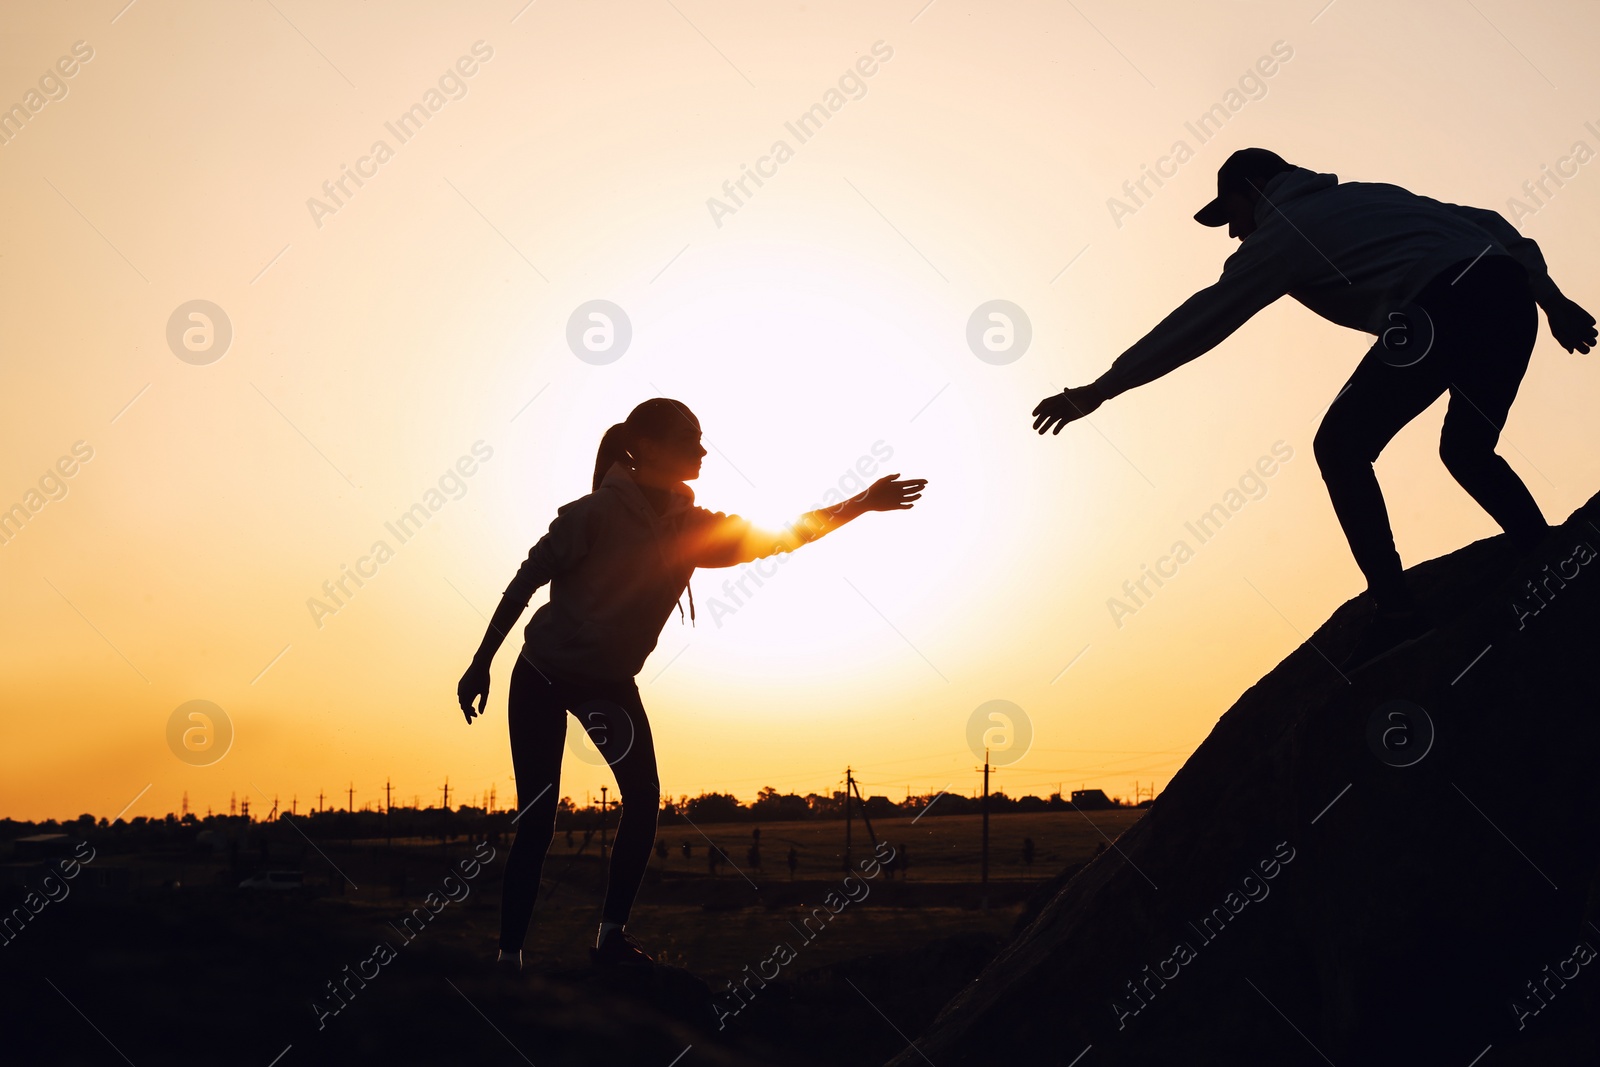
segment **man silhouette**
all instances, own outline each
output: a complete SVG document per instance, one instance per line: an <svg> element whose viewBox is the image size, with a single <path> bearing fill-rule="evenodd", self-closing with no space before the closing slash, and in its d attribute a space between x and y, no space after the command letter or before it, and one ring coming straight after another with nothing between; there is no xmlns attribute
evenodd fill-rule
<svg viewBox="0 0 1600 1067"><path fill-rule="evenodd" d="M1353 554L1367 581L1373 616L1342 667L1357 669L1430 632L1433 623L1417 610L1407 588L1373 462L1396 433L1446 391L1451 395L1440 439L1440 456L1454 479L1506 530L1519 553L1533 550L1550 528L1525 485L1494 449L1527 365L1537 332L1536 303L1544 308L1552 335L1568 351L1588 352L1597 341L1596 318L1562 294L1550 277L1538 246L1494 211L1444 203L1389 184L1338 181L1337 176L1292 165L1268 149L1248 148L1233 153L1218 170L1217 196L1193 216L1204 226L1223 226L1240 242L1216 283L1196 293L1128 349L1093 383L1046 398L1032 412L1040 435L1088 415L1107 399L1162 376L1214 347L1261 309L1286 294L1335 323L1379 336L1330 407L1314 439L1314 453Z"/></svg>

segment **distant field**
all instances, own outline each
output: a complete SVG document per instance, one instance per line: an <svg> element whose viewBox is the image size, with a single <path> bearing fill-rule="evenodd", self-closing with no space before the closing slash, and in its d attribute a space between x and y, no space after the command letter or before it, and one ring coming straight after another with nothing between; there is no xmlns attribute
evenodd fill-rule
<svg viewBox="0 0 1600 1067"><path fill-rule="evenodd" d="M1116 809L1107 811L1010 814L990 817L992 908L986 912L976 909L982 816L925 817L874 822L878 835L912 857L905 879L912 885L889 890L884 874L870 881L870 893L860 904L846 907L823 934L804 946L801 970L871 953L898 951L956 933L981 932L1008 937L1029 887L1088 859L1142 817L1144 810ZM669 843L669 860L651 862L662 879L646 881L629 927L665 959L709 976L731 975L784 939L800 944L790 922L842 883L843 821L761 823L762 867L750 867L745 854L755 825L723 824L693 826L663 826L659 836ZM565 874L572 852L558 833L545 867L546 887L528 943L530 958L576 966L591 941L603 891L599 863L584 857ZM707 836L731 856L740 871L723 868L714 881L706 876ZM872 853L871 842L859 820L853 828L853 854L858 862ZM1035 860L1030 870L1020 861L1023 838L1035 841ZM800 862L791 888L785 858L792 843ZM722 900L732 910L707 911L693 900ZM692 858L685 862L678 845L691 841Z"/></svg>
<svg viewBox="0 0 1600 1067"><path fill-rule="evenodd" d="M990 818L991 865L988 911L979 908L981 816L898 818L874 823L877 834L910 857L910 867L891 881L883 872L869 880L870 895L845 909L803 952L800 970L868 953L904 950L950 934L980 932L1007 937L1032 887L1092 857L1145 814L1141 809L998 814ZM663 958L709 976L728 975L793 931L791 925L843 883L844 822L830 820L752 824L664 824L657 835L669 845L666 861L654 856L629 927ZM242 875L262 865L303 871L311 898L301 905L310 925L354 923L382 936L473 847L473 840L458 836L449 843L396 838L391 848L381 838L277 848L266 862L252 851L241 852L242 868L231 870L226 857L190 853L105 855L99 865L132 867L130 882L138 899L160 911L166 907L152 891L164 883L181 882L185 888L170 904L199 892L250 903L258 894L234 888ZM528 947L530 958L551 967L585 965L604 893L605 864L597 834L582 851L583 833L574 833L570 847L563 831L551 845ZM472 893L429 938L453 943L475 957L492 951L506 844L503 839ZM854 822L852 852L857 865L874 852L864 824ZM708 837L732 859L713 877L707 872ZM746 851L759 824L762 846L760 867L751 863ZM1031 868L1022 862L1023 838L1032 838L1036 850ZM785 860L792 844L799 862L792 879ZM690 859L682 856L682 842L691 843Z"/></svg>
<svg viewBox="0 0 1600 1067"><path fill-rule="evenodd" d="M475 877L462 878L460 862L488 843L479 838L308 840L283 833L228 854L182 848L104 853L89 870L120 875L97 880L81 877L71 896L39 913L7 949L18 980L6 1006L72 1045L73 1062L107 1062L100 1035L81 1025L80 1010L136 1062L266 1062L292 1048L282 1063L377 1062L371 1050L386 1047L388 1062L513 1062L508 1037L540 1064L561 1062L559 1042L574 1027L641 1040L632 1009L591 983L588 965L605 890L606 867L597 838L581 852L560 833L553 843L524 952L530 974L522 984L492 971L507 841L501 837ZM1089 859L1118 836L1145 813L1131 810L1069 811L992 816L992 877L986 894L978 886L981 816L884 819L874 829L912 859L907 878L845 876L843 822L762 823L762 867L749 863L750 824L668 825L662 831L670 856L653 860L627 927L661 962L688 969L721 995L770 964L782 944L793 956L721 1036L707 1032L657 1036L651 1063L667 1064L693 1041L697 1063L718 1048L760 1048L764 1062L789 1065L881 1063L922 1027L1008 941L1040 884ZM329 985L372 956L381 942L400 954L323 1029L314 1002L327 1000ZM304 872L305 889L285 892L238 889L240 879L261 868ZM706 873L707 836L734 858L714 877ZM857 821L852 848L857 861L873 854L871 838ZM1020 861L1025 836L1036 845L1031 869ZM792 880L784 859L792 844L800 862Z"/></svg>
<svg viewBox="0 0 1600 1067"><path fill-rule="evenodd" d="M1064 811L995 815L990 816L990 880L1041 880L1070 864L1083 862L1139 819L1145 810L1114 809L1090 812ZM788 876L786 857L791 844L798 851L798 877L810 878L842 868L845 828L843 820L751 824L685 825L662 825L657 837L670 845L665 870L705 874L708 836L742 869L748 867L747 854L753 828L761 828L761 874L768 878ZM939 817L928 815L915 822L904 818L874 822L874 831L898 849L903 846L910 863L905 875L912 881L976 881L980 873L981 815ZM858 861L873 851L866 829L858 819L852 828L852 852ZM1036 852L1031 870L1022 861L1024 838L1032 838ZM558 835L550 853L552 861L568 851L563 835ZM679 846L688 840L693 856L685 861ZM739 876L724 868L721 877Z"/></svg>

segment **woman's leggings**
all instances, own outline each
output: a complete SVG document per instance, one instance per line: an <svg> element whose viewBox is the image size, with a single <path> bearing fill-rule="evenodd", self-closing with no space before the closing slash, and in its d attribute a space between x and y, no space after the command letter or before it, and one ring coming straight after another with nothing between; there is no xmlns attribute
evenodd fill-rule
<svg viewBox="0 0 1600 1067"><path fill-rule="evenodd" d="M660 793L652 734L636 685L631 679L612 681L567 679L538 667L520 654L509 684L508 719L519 806L514 840L508 857L502 904L501 949L520 950L532 917L545 857L554 837L567 711L574 713L615 775L623 808L611 855L602 921L625 923L648 865L656 830Z"/></svg>
<svg viewBox="0 0 1600 1067"><path fill-rule="evenodd" d="M1448 267L1422 290L1408 308L1391 316L1392 324L1362 360L1330 408L1315 437L1314 449L1337 516L1378 606L1399 609L1411 604L1383 497L1373 470L1374 461L1397 432L1447 391L1450 397L1438 448L1445 466L1458 482L1509 535L1516 548L1525 551L1537 545L1549 527L1523 481L1494 449L1528 364L1538 328L1536 308L1523 267L1506 255L1488 255Z"/></svg>

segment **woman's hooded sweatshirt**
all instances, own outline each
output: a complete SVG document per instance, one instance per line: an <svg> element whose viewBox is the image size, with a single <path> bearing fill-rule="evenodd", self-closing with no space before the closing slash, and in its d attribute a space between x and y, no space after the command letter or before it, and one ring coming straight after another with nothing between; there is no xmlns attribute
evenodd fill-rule
<svg viewBox="0 0 1600 1067"><path fill-rule="evenodd" d="M814 512L782 533L761 532L745 519L695 506L692 489L682 483L672 489L666 511L658 516L624 464L614 463L595 491L561 507L546 533L532 548L504 593L524 608L540 585L550 582L550 597L526 626L523 656L542 668L562 675L609 680L633 677L641 669L697 567L728 567L794 549L832 529L825 512Z"/></svg>

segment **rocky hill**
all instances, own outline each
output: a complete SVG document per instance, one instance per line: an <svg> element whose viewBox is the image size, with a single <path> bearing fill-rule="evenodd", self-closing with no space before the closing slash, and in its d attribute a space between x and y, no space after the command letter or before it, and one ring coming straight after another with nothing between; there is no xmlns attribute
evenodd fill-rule
<svg viewBox="0 0 1600 1067"><path fill-rule="evenodd" d="M1429 638L1346 678L1335 666L1355 641L1366 601L1351 600L1230 708L1144 818L1066 885L892 1066L1212 1063L1292 1065L1449 1064L1591 1064L1600 1062L1592 1020L1600 1019L1600 804L1600 500L1597 496L1560 526L1534 555L1518 561L1503 537L1484 540L1410 570L1412 588L1441 625Z"/></svg>

